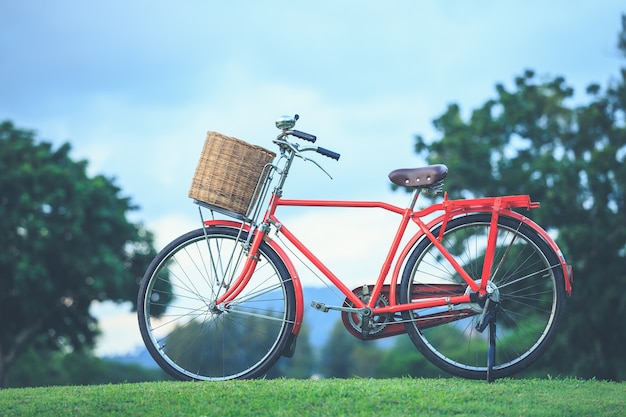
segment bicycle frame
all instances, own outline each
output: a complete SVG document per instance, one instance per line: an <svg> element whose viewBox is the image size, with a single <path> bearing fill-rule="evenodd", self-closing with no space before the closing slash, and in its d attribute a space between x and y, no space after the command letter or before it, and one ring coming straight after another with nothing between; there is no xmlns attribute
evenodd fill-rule
<svg viewBox="0 0 626 417"><path fill-rule="evenodd" d="M375 340L405 333L424 357L442 370L461 377L491 381L517 373L539 358L554 340L565 311L566 296L572 292L573 273L551 236L523 213L540 206L527 195L520 195L452 200L444 192L442 201L416 210L417 201L422 192L432 196L441 193L449 169L443 164L395 169L388 176L393 184L414 191L409 205L401 207L387 202L282 198L285 183L294 159L311 162L326 173L322 166L307 156L312 152L338 161L341 154L312 144L317 136L293 129L299 116L277 118L276 127L282 131L273 141L280 151L270 163L265 155L259 159L245 151L210 150L213 157L244 162L227 169L213 169L220 174L205 189L219 193L233 173L241 195L231 194L230 204L189 192L198 206L203 228L192 230L173 240L154 257L140 282L137 303L140 334L150 354L163 369L176 379L217 381L262 377L280 358L293 356L304 319L304 297L301 279L288 254L295 257L340 298L336 306L312 300L311 306L319 312L338 311L347 332L361 340ZM358 284L336 275L278 216L291 207L351 209L350 214L363 209L376 210L396 219L397 229L390 226L377 277L364 270L368 282ZM226 216L205 221L203 208ZM370 228L363 228L370 239L375 237ZM356 240L345 233L345 244ZM310 144L290 141L291 136Z"/></svg>
<svg viewBox="0 0 626 417"><path fill-rule="evenodd" d="M373 315L382 314L391 314L407 310L443 306L451 307L461 304L478 302L486 297L488 283L493 267L498 217L505 215L519 220L536 230L558 255L565 279L567 293L571 294L572 273L554 240L539 226L513 209L531 209L539 207L539 203L531 201L528 195L494 197L460 200L449 200L446 193L442 202L434 204L422 210L414 211L413 207L419 195L418 189L410 207L404 208L377 201L314 200L283 199L276 193L272 195L261 226L253 228L244 223L219 220L206 221L204 226L219 225L253 231L245 265L241 274L226 293L217 300L217 304L227 304L244 289L254 272L257 261L256 254L262 241L266 241L279 255L289 270L296 290L296 320L292 334L297 335L300 330L304 308L302 289L295 267L281 247L268 236L271 225L302 253L352 304L355 309L369 309ZM275 213L281 206L302 207L368 208L380 209L401 215L400 223L382 266L368 302L364 302L283 224ZM417 242L428 238L439 250L472 291L463 295L427 298L406 304L398 304L396 291L403 263ZM441 243L446 223L451 219L467 213L491 213L491 224L481 279L477 283L456 261ZM400 251L400 246L408 226L412 221L419 230ZM386 282L389 282L389 305L380 307L376 304ZM426 224L423 218L437 212L444 212ZM439 236L434 236L431 231L438 224L443 225Z"/></svg>

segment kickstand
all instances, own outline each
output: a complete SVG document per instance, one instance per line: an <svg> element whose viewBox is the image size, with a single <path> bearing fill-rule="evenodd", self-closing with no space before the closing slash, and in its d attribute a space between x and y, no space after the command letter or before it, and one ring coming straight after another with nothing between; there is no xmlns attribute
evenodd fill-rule
<svg viewBox="0 0 626 417"><path fill-rule="evenodd" d="M495 363L496 351L496 323L497 311L500 303L489 298L487 298L483 312L479 321L476 326L476 330L482 333L487 327L489 328L488 335L487 369L487 382L493 382L495 379L493 373L493 367Z"/></svg>
<svg viewBox="0 0 626 417"><path fill-rule="evenodd" d="M487 367L487 382L490 383L495 380L493 373L493 367L495 362L496 350L496 324L497 308L494 308L492 316L489 320L489 332L488 336L489 344L488 348Z"/></svg>

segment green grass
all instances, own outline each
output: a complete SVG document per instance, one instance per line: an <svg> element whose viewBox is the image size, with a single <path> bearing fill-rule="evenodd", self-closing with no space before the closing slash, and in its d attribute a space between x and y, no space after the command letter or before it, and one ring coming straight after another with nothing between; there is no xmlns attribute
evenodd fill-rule
<svg viewBox="0 0 626 417"><path fill-rule="evenodd" d="M626 416L626 384L591 380L563 379L542 380L538 379L499 380L491 384L485 382L456 379L421 379L404 378L393 379L269 380L235 381L219 383L159 382L111 385L26 388L0 390L0 416L97 416L105 415L126 416L289 416L436 416L499 416Z"/></svg>

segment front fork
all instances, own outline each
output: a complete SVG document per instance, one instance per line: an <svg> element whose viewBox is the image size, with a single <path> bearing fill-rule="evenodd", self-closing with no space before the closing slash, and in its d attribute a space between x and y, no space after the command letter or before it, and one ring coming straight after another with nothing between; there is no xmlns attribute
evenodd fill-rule
<svg viewBox="0 0 626 417"><path fill-rule="evenodd" d="M241 273L224 294L219 297L215 302L216 306L224 308L229 302L237 297L243 290L249 282L256 268L256 266L259 260L258 253L260 246L268 230L269 225L265 223L262 223L257 230L251 229L248 234L248 238L244 246L245 251L247 255L246 260Z"/></svg>

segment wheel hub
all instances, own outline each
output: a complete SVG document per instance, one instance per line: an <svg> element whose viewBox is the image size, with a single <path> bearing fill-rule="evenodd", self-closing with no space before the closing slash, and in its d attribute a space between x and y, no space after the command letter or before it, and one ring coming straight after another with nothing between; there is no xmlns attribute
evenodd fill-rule
<svg viewBox="0 0 626 417"><path fill-rule="evenodd" d="M500 302L500 295L499 290L496 284L491 281L489 281L486 287L487 297L491 299L492 301L496 302ZM478 313L482 312L484 308L484 302L482 306L481 303L470 303L469 305L472 310ZM468 286L465 291L465 295L472 293L472 289ZM481 280L477 280L476 282L479 286L481 284Z"/></svg>

